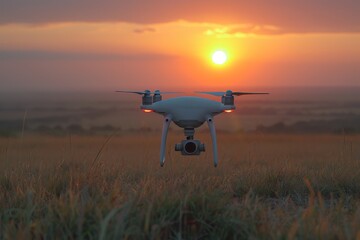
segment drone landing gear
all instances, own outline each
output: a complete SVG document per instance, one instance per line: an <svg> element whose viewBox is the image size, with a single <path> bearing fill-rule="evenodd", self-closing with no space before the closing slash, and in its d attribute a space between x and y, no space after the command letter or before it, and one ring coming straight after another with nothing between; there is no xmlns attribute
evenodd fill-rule
<svg viewBox="0 0 360 240"><path fill-rule="evenodd" d="M161 142L160 153L160 166L163 167L165 160L165 151L167 135L170 124L172 119L171 120L171 116L166 116L164 119L163 126Z"/></svg>
<svg viewBox="0 0 360 240"><path fill-rule="evenodd" d="M215 127L214 122L212 117L209 117L207 120L208 125L209 127L212 140L213 151L213 155L214 167L217 167L218 163L218 158L217 143Z"/></svg>

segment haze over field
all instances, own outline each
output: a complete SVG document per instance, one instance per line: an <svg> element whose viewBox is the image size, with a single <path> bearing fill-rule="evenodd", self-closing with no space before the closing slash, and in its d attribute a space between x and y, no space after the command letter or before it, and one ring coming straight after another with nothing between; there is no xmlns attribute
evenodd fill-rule
<svg viewBox="0 0 360 240"><path fill-rule="evenodd" d="M142 112L139 107L141 100L137 95L120 94L112 91L94 92L73 92L4 93L0 97L0 135L7 136L20 135L24 130L26 135L33 133L42 133L54 135L79 134L110 134L116 131L123 132L147 132L151 131L160 133L162 126L162 117L157 114ZM235 133L256 131L278 133L334 133L338 134L349 133L360 133L360 87L339 87L283 88L262 88L246 89L257 91L270 91L270 95L247 96L236 98L236 111L230 114L223 114L215 117L217 130ZM165 95L163 99L185 95L195 95L201 97L207 97L206 95L186 91L182 94ZM182 138L182 130L174 125L170 125L172 130L178 131L178 139ZM207 131L207 126L203 126L197 131ZM209 97L219 102L219 97Z"/></svg>
<svg viewBox="0 0 360 240"><path fill-rule="evenodd" d="M157 88L164 89L175 88L240 89L259 86L319 86L360 85L360 3L354 0L338 1L284 1L286 0L252 2L244 1L153 1L50 1L2 0L0 4L0 72L1 91L98 90L110 91L120 88L132 89ZM229 57L227 63L220 67L210 62L211 54L218 49L225 51Z"/></svg>

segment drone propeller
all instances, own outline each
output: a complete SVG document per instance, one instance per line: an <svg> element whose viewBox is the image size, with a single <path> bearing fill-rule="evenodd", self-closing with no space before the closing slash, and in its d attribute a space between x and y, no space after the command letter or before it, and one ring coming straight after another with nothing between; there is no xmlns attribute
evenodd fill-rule
<svg viewBox="0 0 360 240"><path fill-rule="evenodd" d="M261 94L268 94L270 93L260 92L234 92L231 94L237 96L246 95Z"/></svg>
<svg viewBox="0 0 360 240"><path fill-rule="evenodd" d="M270 93L258 92L233 92L230 90L229 90L225 92L197 92L195 93L211 94L209 95L220 96L238 96L245 95L262 94L268 94Z"/></svg>
<svg viewBox="0 0 360 240"><path fill-rule="evenodd" d="M137 91L127 91L119 90L115 92L126 93L130 93L142 95L142 105L151 105L151 104L162 100L162 95L160 94L168 94L179 93L177 92L161 92L160 90L156 90L153 92L149 91L151 90ZM153 97L152 95L153 93Z"/></svg>
<svg viewBox="0 0 360 240"><path fill-rule="evenodd" d="M141 95L150 94L152 93L148 90L142 91L124 91L120 90L115 92L128 93L132 93Z"/></svg>
<svg viewBox="0 0 360 240"><path fill-rule="evenodd" d="M208 94L216 96L222 96L226 93L224 92L201 92L197 91L196 93Z"/></svg>
<svg viewBox="0 0 360 240"><path fill-rule="evenodd" d="M162 92L158 90L156 90L153 92L149 91L151 90L137 91L124 91L120 90L115 92L128 93L132 93L141 95L154 94L168 94L181 93L179 92Z"/></svg>
<svg viewBox="0 0 360 240"><path fill-rule="evenodd" d="M159 90L154 90L156 91L152 92L152 94L170 94L183 93L181 92L174 92L166 91L168 92L163 92Z"/></svg>

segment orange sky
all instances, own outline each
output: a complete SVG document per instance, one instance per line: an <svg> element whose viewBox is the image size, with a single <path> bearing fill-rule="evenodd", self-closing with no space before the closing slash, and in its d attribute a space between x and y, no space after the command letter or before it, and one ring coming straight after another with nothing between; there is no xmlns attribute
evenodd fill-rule
<svg viewBox="0 0 360 240"><path fill-rule="evenodd" d="M177 6L171 6L161 1L148 7L148 12L137 20L137 11L147 3L139 1L137 6L125 1L120 6L118 1L107 1L102 11L91 14L98 6L91 0L88 8L77 15L70 12L78 7L69 1L63 1L63 5L55 6L39 0L37 5L19 1L18 5L5 1L0 4L0 9L7 13L0 16L0 80L4 89L13 90L59 90L72 89L76 90L152 88L228 88L261 86L348 85L360 85L360 39L359 18L353 15L359 4L346 1L338 6L332 1L328 1L329 8L316 5L299 15L302 5L298 3L288 4L282 8L270 6L269 12L265 9L266 2L251 5L245 5L254 15L247 14L243 9L243 19L237 15L238 2L232 1L219 2L202 11L186 10L180 2ZM228 53L228 61L223 67L215 66L211 61L211 55L216 49L221 49ZM115 14L113 8L123 9L123 19ZM331 24L332 18L339 19L336 24ZM197 3L194 9L201 9L201 4ZM214 15L215 6L219 6L219 11Z"/></svg>

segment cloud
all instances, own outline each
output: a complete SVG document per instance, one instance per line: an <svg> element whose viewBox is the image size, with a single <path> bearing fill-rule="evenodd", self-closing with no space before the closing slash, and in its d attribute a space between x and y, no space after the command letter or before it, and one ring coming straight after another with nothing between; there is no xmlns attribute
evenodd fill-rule
<svg viewBox="0 0 360 240"><path fill-rule="evenodd" d="M206 22L222 24L237 24L250 23L254 26L277 26L284 32L360 32L360 1L356 0L280 0L259 0L255 1L237 0L176 0L172 1L164 0L140 0L136 1L130 0L106 0L102 1L94 0L64 0L60 1L52 0L1 0L0 5L0 24L19 23L35 24L61 22L127 22L145 24L161 23L175 21L180 19L192 22Z"/></svg>
<svg viewBox="0 0 360 240"><path fill-rule="evenodd" d="M134 29L134 32L137 33L141 34L143 33L147 33L156 32L156 29L151 27L141 27L143 28L138 28Z"/></svg>
<svg viewBox="0 0 360 240"><path fill-rule="evenodd" d="M211 36L215 36L219 38L239 38L243 37L248 34L282 34L283 32L281 28L276 26L268 25L262 25L244 24L240 24L242 25L223 26L219 26L211 29L207 29L204 33L206 35Z"/></svg>
<svg viewBox="0 0 360 240"><path fill-rule="evenodd" d="M96 61L152 61L156 60L157 61L175 59L178 57L174 55L156 54L114 54L88 53L66 52L44 51L34 50L22 51L16 50L18 51L8 50L9 51L0 50L0 60L41 60L45 61L56 60L63 60L70 61L68 60L81 61L87 60Z"/></svg>

